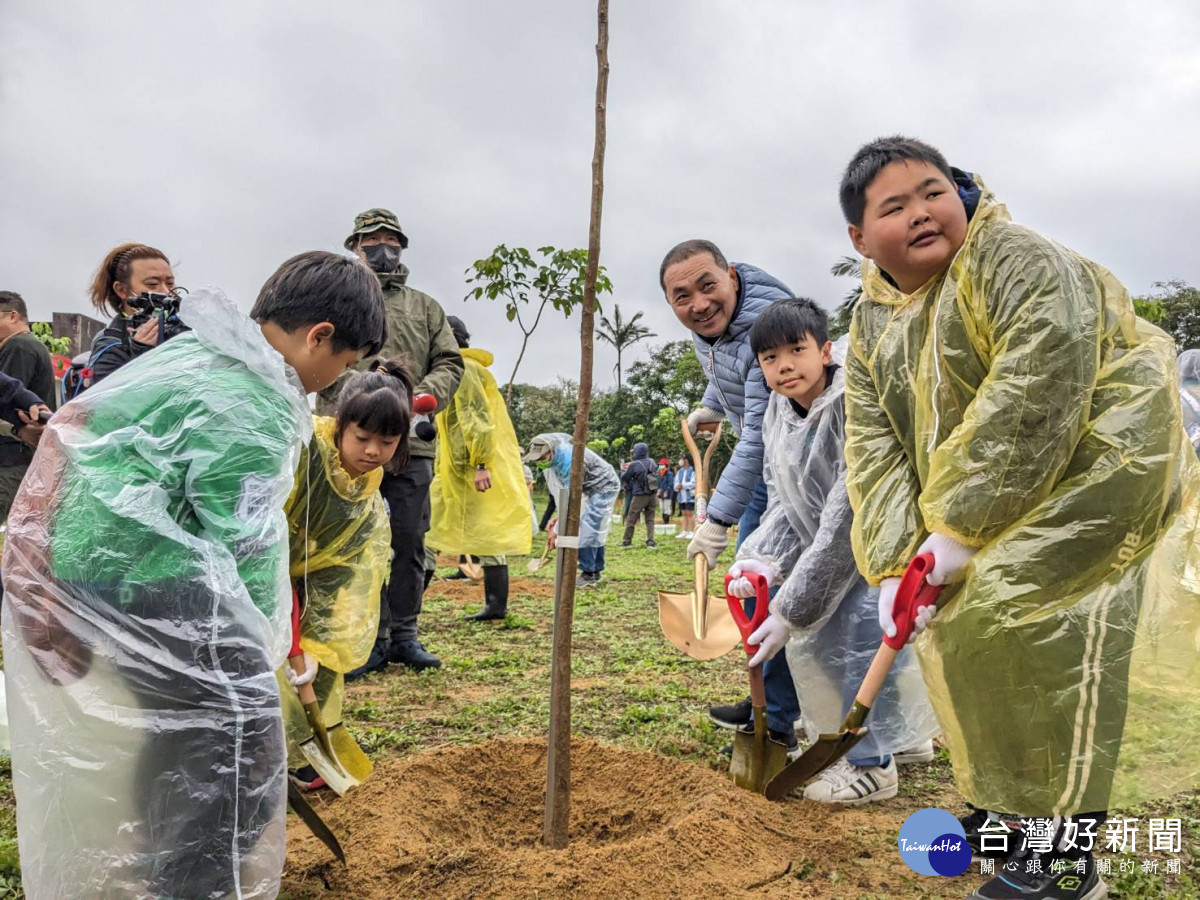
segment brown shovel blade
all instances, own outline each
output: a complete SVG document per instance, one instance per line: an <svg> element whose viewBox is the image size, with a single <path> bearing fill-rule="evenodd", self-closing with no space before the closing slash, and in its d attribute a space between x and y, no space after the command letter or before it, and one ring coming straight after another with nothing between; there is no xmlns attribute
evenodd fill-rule
<svg viewBox="0 0 1200 900"><path fill-rule="evenodd" d="M816 742L797 759L789 764L771 778L766 785L765 796L772 801L783 800L794 791L818 775L835 762L845 756L868 732L868 728L864 726L856 731L843 731L833 734L821 734Z"/></svg>
<svg viewBox="0 0 1200 900"><path fill-rule="evenodd" d="M730 768L731 777L738 786L750 791L761 794L772 779L787 766L787 752L785 747L769 739L766 721L766 708L755 706L754 711L754 729L752 733L739 730L735 733Z"/></svg>

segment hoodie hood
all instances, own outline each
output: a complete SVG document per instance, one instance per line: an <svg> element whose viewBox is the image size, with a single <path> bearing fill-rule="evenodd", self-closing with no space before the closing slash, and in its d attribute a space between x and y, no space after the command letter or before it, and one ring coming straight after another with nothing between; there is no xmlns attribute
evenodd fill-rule
<svg viewBox="0 0 1200 900"><path fill-rule="evenodd" d="M632 452L632 459L635 460L646 459L649 455L649 450L648 445L642 442L639 442L634 445Z"/></svg>

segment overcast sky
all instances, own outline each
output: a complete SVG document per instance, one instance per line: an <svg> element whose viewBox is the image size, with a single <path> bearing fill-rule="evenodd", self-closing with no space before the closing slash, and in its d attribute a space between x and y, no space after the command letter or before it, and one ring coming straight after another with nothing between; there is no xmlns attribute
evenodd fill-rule
<svg viewBox="0 0 1200 900"><path fill-rule="evenodd" d="M434 296L498 356L494 372L503 384L516 357L520 333L488 302L464 302L463 269L497 244L586 246L593 128L595 5L591 0L333 2L0 0L0 286L23 293L35 318L88 309L85 291L99 260L118 241L142 240L168 253L183 286L220 285L248 311L261 283L286 256L316 247L339 250L357 212L376 205L394 209L410 237L410 283ZM1200 4L1193 0L988 3L612 0L608 137L602 255L624 313L640 310L661 341L686 336L663 300L656 274L663 252L682 238L710 237L734 260L754 263L831 308L850 285L827 274L831 262L851 251L835 198L840 171L859 144L884 133L905 132L933 142L956 165L983 174L1016 218L1111 268L1136 294L1169 277L1200 284ZM540 383L578 374L577 323L546 318L518 380ZM597 381L611 384L614 353L598 348Z"/></svg>

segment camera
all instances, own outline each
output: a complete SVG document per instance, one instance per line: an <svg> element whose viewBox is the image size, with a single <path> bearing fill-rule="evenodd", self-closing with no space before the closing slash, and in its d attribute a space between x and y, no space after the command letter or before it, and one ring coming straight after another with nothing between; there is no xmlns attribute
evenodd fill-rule
<svg viewBox="0 0 1200 900"><path fill-rule="evenodd" d="M135 330L155 316L158 320L159 328L158 344L190 329L178 316L182 293L186 293L186 289L178 288L170 293L144 292L128 299L128 304L138 311L129 321L130 330Z"/></svg>

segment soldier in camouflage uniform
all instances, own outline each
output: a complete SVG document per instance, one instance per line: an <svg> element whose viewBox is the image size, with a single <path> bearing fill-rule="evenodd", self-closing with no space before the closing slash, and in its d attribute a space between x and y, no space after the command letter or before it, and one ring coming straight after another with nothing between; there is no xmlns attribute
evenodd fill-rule
<svg viewBox="0 0 1200 900"><path fill-rule="evenodd" d="M403 357L417 383L414 391L434 395L439 412L455 393L465 367L443 309L432 297L407 285L409 269L400 262L400 253L410 243L393 212L375 207L356 216L353 233L345 240L345 248L354 252L379 276L386 301L388 336L379 356L386 358ZM385 474L380 491L389 505L393 555L390 578L382 596L378 639L366 666L348 674L348 680L384 668L389 662L406 665L416 670L440 666L442 662L418 641L418 621L425 582L424 536L430 525L430 490L435 443L412 438L409 463L397 474ZM332 415L344 378L319 395L317 414ZM360 368L365 368L371 360L364 360Z"/></svg>

